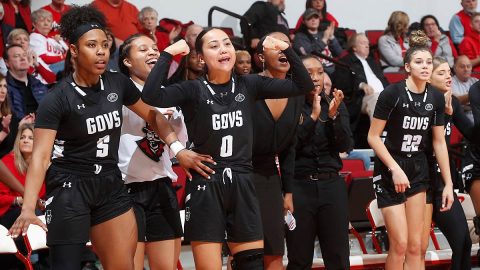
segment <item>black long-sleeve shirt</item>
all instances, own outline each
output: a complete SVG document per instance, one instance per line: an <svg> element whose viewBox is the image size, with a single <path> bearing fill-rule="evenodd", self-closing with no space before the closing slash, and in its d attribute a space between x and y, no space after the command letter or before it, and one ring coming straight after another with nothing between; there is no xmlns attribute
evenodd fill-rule
<svg viewBox="0 0 480 270"><path fill-rule="evenodd" d="M163 52L148 78L142 93L143 100L148 104L158 107L180 106L184 114L189 137L194 145L194 149L200 153L211 155L217 163L217 168L231 167L235 169L251 171L251 163L253 140L253 127L254 107L257 99L274 98L280 98L303 95L312 90L314 86L308 73L300 59L290 47L283 51L291 65L292 80L284 80L253 75L235 76L225 84L217 85L210 83L203 77L196 80L183 82L163 87L166 83L171 55Z"/></svg>
<svg viewBox="0 0 480 270"><path fill-rule="evenodd" d="M269 33L274 32L281 32L289 36L289 29L287 20L283 16L279 9L271 3L262 1L257 1L249 8L243 16L247 18L247 20L251 26L251 38L260 38Z"/></svg>
<svg viewBox="0 0 480 270"><path fill-rule="evenodd" d="M274 155L278 155L282 183L282 187L285 193L291 192L291 187L294 174L295 162L295 138L297 126L299 121L301 112L303 108L304 100L304 96L290 98L280 117L275 121L265 101L261 100L256 102L256 107L254 121L254 138L253 157L252 157L254 172L266 175L272 175L277 174L277 168Z"/></svg>
<svg viewBox="0 0 480 270"><path fill-rule="evenodd" d="M334 121L328 118L328 111L329 103L322 97L321 104L321 111L320 116L315 122L311 117L312 109L312 105L306 102L302 111L303 122L301 119L297 132L297 147L295 167L295 178L302 178L315 173L337 173L342 167L342 162L339 156L339 152L349 152L353 147L353 143L352 134L350 129L348 112L343 102L339 106L339 114Z"/></svg>

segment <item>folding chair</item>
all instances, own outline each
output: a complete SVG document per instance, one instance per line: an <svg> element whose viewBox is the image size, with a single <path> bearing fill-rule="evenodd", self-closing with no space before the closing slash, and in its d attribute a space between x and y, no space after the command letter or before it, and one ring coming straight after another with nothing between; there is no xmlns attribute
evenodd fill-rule
<svg viewBox="0 0 480 270"><path fill-rule="evenodd" d="M356 238L359 243L360 246L362 250L363 254L367 254L367 252L364 241L363 240L360 235L355 229L349 221L349 232L353 234Z"/></svg>
<svg viewBox="0 0 480 270"><path fill-rule="evenodd" d="M0 254L12 254L16 256L25 266L25 269L29 270L33 270L33 267L29 260L18 250L16 245L14 241L11 237L7 235L8 233L8 229L1 225L0 226Z"/></svg>
<svg viewBox="0 0 480 270"><path fill-rule="evenodd" d="M366 210L368 219L369 219L372 229L371 233L372 241L374 245L374 247L378 254L382 254L382 249L381 249L379 241L376 236L377 229L380 227L384 227L385 225L384 221L383 216L379 208L378 209L377 199L373 199L367 206Z"/></svg>
<svg viewBox="0 0 480 270"><path fill-rule="evenodd" d="M24 241L27 249L27 254L26 258L31 265L30 257L33 251L44 249L47 249L48 247L46 244L46 233L40 226L31 224L28 229L27 233L24 237ZM39 219L44 223L45 223L45 217L43 214L42 216L38 216Z"/></svg>

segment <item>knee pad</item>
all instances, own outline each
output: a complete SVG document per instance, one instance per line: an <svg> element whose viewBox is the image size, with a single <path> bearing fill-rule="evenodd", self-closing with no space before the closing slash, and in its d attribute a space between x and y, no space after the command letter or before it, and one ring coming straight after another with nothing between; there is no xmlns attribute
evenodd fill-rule
<svg viewBox="0 0 480 270"><path fill-rule="evenodd" d="M473 219L474 226L475 232L475 234L480 235L480 216L475 216Z"/></svg>
<svg viewBox="0 0 480 270"><path fill-rule="evenodd" d="M263 270L264 268L263 255L264 257L264 250L262 249L249 249L251 250L247 250L239 252L234 255L233 254L233 259L231 263L232 267L233 270Z"/></svg>

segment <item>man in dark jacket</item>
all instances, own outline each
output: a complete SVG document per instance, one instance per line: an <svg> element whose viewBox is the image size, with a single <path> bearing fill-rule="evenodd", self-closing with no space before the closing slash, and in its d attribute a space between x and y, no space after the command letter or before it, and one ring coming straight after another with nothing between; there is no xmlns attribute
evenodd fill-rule
<svg viewBox="0 0 480 270"><path fill-rule="evenodd" d="M333 75L333 81L336 88L342 89L345 95L344 101L348 109L350 117L351 128L354 133L360 117L360 113L368 114L371 121L379 93L389 84L379 64L375 62L373 58L369 57L369 42L364 33L359 33L352 36L349 40L347 46L349 54L340 59L341 63L345 64L345 66L337 65L336 69Z"/></svg>
<svg viewBox="0 0 480 270"><path fill-rule="evenodd" d="M253 3L251 7L247 11L244 15L246 17L251 28L251 37L250 46L252 49L256 48L260 38L269 33L274 32L281 32L289 36L289 28L288 23L286 19L283 15L285 8L285 0L268 0L267 2L259 1Z"/></svg>

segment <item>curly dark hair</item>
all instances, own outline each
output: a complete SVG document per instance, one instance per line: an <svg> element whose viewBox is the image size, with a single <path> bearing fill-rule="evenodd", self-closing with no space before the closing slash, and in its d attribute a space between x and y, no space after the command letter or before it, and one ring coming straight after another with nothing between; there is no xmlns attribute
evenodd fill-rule
<svg viewBox="0 0 480 270"><path fill-rule="evenodd" d="M73 5L71 9L64 14L61 18L60 25L60 34L68 40L72 40L75 30L80 26L84 24L94 22L98 24L103 28L106 28L106 20L104 15L97 9L90 4L81 6Z"/></svg>

